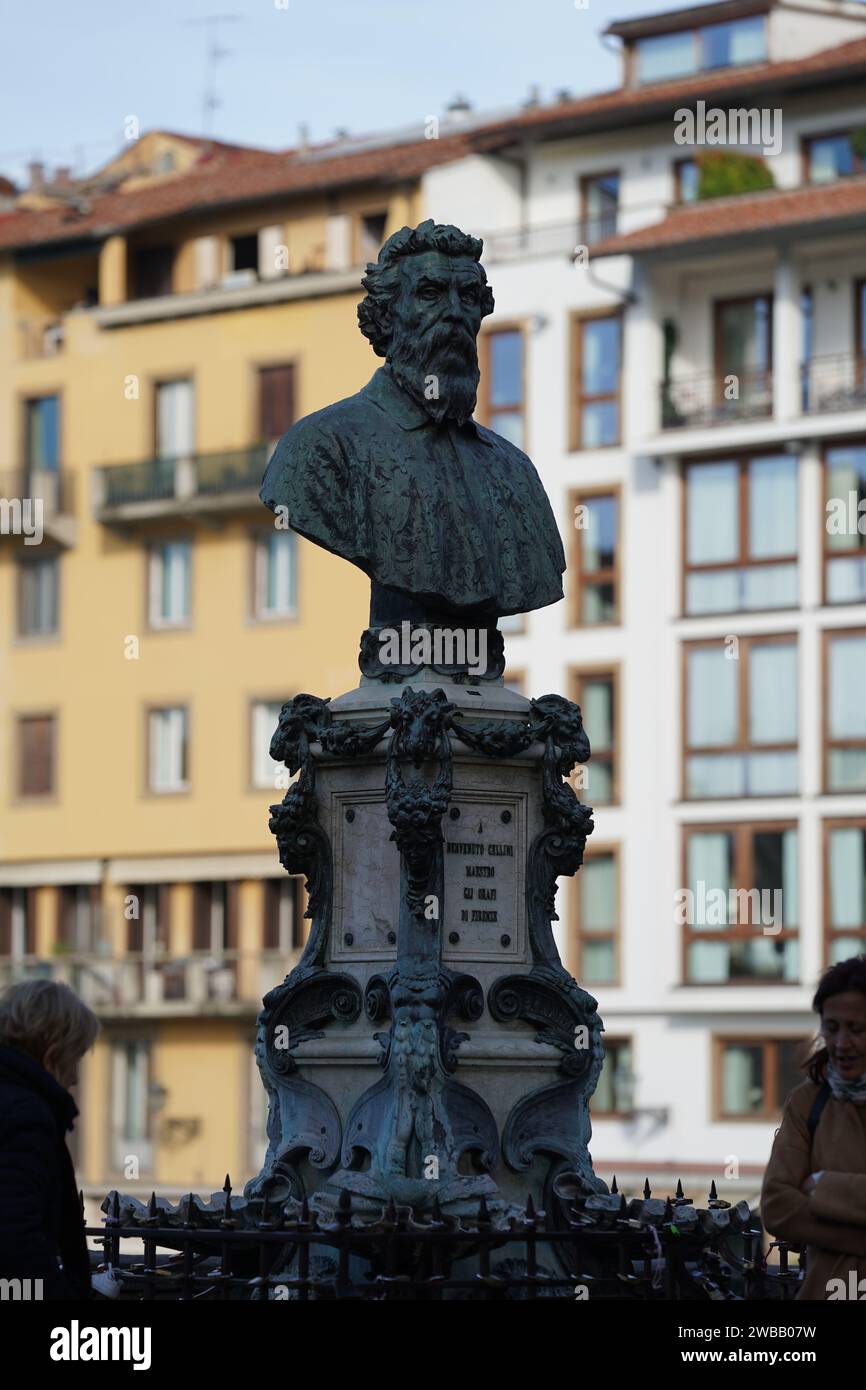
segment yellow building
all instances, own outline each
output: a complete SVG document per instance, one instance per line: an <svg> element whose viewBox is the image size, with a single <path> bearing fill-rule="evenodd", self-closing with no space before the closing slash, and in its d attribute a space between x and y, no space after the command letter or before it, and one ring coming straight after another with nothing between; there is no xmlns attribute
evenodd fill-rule
<svg viewBox="0 0 866 1390"><path fill-rule="evenodd" d="M103 1033L82 1074L77 1159L80 1178L94 1200L115 1184L133 1192L210 1190L230 1171L236 1186L258 1168L264 1148L264 1096L252 1063L254 1020L263 992L284 977L304 939L302 887L282 873L267 826L268 804L282 798L286 774L266 754L280 703L301 690L334 696L358 683L355 652L367 618L368 587L357 571L276 525L256 497L270 446L291 421L360 388L378 363L355 325L361 267L395 228L418 220L418 176L460 149L460 138L272 154L154 131L84 184L35 184L0 221L0 769L0 983L42 974L69 981L102 1017Z"/></svg>

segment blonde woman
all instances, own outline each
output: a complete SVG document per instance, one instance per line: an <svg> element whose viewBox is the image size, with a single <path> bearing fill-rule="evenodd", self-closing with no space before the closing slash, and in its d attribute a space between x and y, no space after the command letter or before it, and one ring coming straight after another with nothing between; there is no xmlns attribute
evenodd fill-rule
<svg viewBox="0 0 866 1390"><path fill-rule="evenodd" d="M89 1262L73 1166L66 1144L66 1132L72 1129L78 1110L68 1088L76 1084L78 1063L93 1044L100 1028L97 1018L68 986L44 980L30 980L11 987L0 998L0 1277L41 1279L43 1299L78 1299L90 1297Z"/></svg>
<svg viewBox="0 0 866 1390"><path fill-rule="evenodd" d="M796 1297L812 1301L866 1297L866 955L834 964L822 977L812 1005L820 1017L822 1042L806 1063L808 1078L789 1093L763 1181L761 1215L765 1228L778 1238L806 1245L806 1277Z"/></svg>

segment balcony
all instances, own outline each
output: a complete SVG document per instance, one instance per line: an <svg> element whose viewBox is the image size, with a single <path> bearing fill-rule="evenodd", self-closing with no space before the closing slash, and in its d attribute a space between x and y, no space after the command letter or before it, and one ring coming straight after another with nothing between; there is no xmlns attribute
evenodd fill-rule
<svg viewBox="0 0 866 1390"><path fill-rule="evenodd" d="M48 979L70 985L88 1006L101 1018L236 1015L255 1015L265 993L281 981L296 962L299 952L287 953L216 952L197 952L184 957L137 953L114 957L94 953L84 954L73 953L49 957L25 956L0 960L0 990L25 979Z"/></svg>
<svg viewBox="0 0 866 1390"><path fill-rule="evenodd" d="M21 468L0 474L0 537L7 537L13 542L34 548L46 538L64 547L75 544L77 527L74 518L74 476L66 471Z"/></svg>
<svg viewBox="0 0 866 1390"><path fill-rule="evenodd" d="M802 410L804 414L821 414L866 409L866 357L860 353L841 353L813 358L808 362L801 365Z"/></svg>
<svg viewBox="0 0 866 1390"><path fill-rule="evenodd" d="M265 469L272 450L272 444L263 442L238 450L206 453L170 458L153 458L129 464L107 465L95 471L94 513L97 520L107 524L149 520L173 516L192 516L251 509L257 512L262 507L258 495Z"/></svg>
<svg viewBox="0 0 866 1390"><path fill-rule="evenodd" d="M760 370L725 376L715 372L702 372L676 378L662 383L660 388L662 429L717 427L724 424L771 418L773 408L773 380L771 371Z"/></svg>

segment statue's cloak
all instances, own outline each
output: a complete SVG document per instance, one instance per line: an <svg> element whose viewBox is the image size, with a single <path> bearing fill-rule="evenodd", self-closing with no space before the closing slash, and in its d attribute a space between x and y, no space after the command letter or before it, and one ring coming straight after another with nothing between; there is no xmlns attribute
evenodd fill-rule
<svg viewBox="0 0 866 1390"><path fill-rule="evenodd" d="M558 528L540 478L530 459L509 441L471 420L461 427L450 421L437 426L399 385L386 364L360 392L299 420L281 439L268 465L260 495L268 508L286 507L290 528L362 569L378 584L407 593L433 610L480 610L491 615L520 614L561 600L565 559Z"/></svg>

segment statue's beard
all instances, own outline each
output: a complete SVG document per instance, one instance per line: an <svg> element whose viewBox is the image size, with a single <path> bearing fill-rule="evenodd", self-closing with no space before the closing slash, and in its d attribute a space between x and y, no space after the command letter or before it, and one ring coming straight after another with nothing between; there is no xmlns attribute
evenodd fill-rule
<svg viewBox="0 0 866 1390"><path fill-rule="evenodd" d="M408 334L396 333L386 359L396 379L402 387L437 424L450 419L462 425L471 417L476 403L478 382L480 378L475 340L468 331L456 331L449 327L437 327L428 331L420 342L411 339Z"/></svg>

